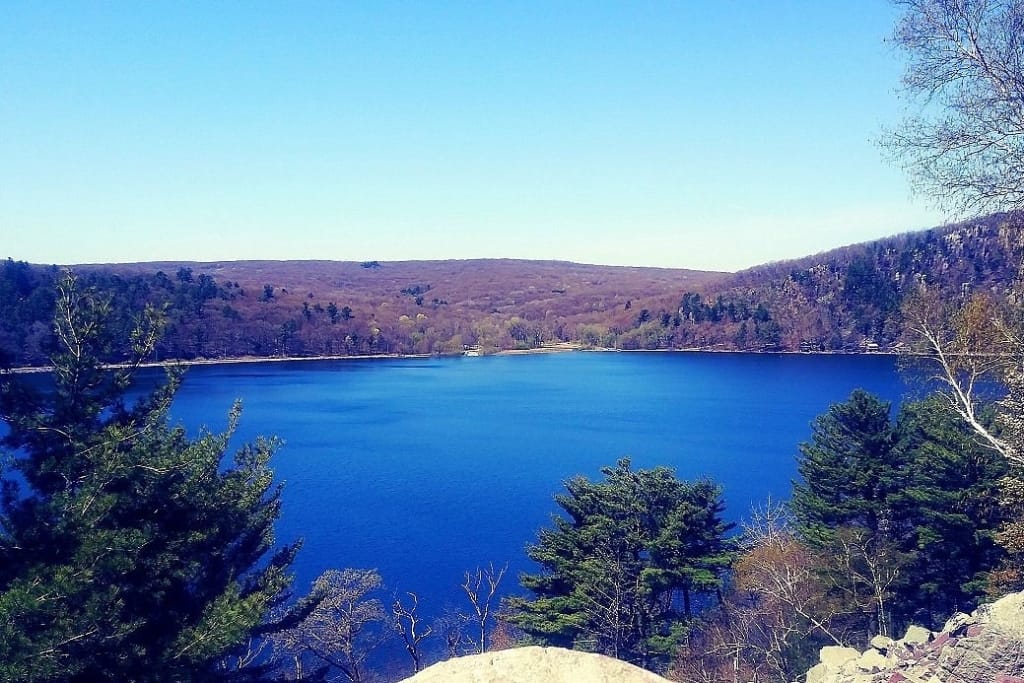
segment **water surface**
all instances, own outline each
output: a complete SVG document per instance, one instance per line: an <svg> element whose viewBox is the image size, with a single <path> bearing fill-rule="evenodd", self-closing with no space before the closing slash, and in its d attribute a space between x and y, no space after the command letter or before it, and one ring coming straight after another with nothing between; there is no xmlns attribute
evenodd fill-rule
<svg viewBox="0 0 1024 683"><path fill-rule="evenodd" d="M305 539L295 570L302 591L323 570L334 567L378 568L390 591L417 591L424 610L435 613L460 599L458 586L464 571L490 562L511 564L505 589L516 590L515 573L531 568L523 549L556 510L552 497L571 475L600 476L600 468L629 455L636 467L671 466L681 478L709 477L723 484L730 518L741 518L756 502L788 498L797 444L809 437L811 419L861 386L895 402L905 392L891 357L656 353L569 353L545 355L428 359L323 361L202 366L191 369L174 405L174 416L192 429L202 425L221 430L233 400L243 399L242 438L274 433L286 442L272 463L279 478L286 483L283 515L277 527L280 540Z"/></svg>

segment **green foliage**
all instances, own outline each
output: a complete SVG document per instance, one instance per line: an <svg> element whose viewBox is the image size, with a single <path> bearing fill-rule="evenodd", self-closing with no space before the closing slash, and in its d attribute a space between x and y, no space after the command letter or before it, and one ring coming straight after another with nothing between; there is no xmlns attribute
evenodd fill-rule
<svg viewBox="0 0 1024 683"><path fill-rule="evenodd" d="M854 391L846 402L833 405L813 422L811 441L801 444L798 468L803 481L793 483L792 509L802 535L816 545L823 545L834 539L836 529L841 526L856 525L876 534L879 530L887 499L900 485L892 477L900 468L895 461L895 433L889 417L890 405L865 391L859 389Z"/></svg>
<svg viewBox="0 0 1024 683"><path fill-rule="evenodd" d="M965 423L949 412L947 405L936 396L928 400L906 405L899 418L900 447L905 453L906 467L902 497L896 503L905 534L904 547L914 560L907 569L908 599L902 609L913 619L922 623L937 624L946 618L951 609L964 609L976 605L984 598L990 572L1000 563L1005 551L996 544L996 532L1005 519L1006 511L999 506L999 483L1007 471L1007 462L991 449L979 447L977 437Z"/></svg>
<svg viewBox="0 0 1024 683"><path fill-rule="evenodd" d="M91 290L81 290L71 278L60 283L55 330L63 350L53 357L52 386L41 392L7 376L0 377L0 414L11 428L3 442L11 453L4 476L0 538L0 681L195 681L245 677L221 666L241 643L269 627L265 617L284 596L290 581L287 571L297 548L293 545L274 551L273 525L280 511L280 491L267 464L277 444L267 439L242 446L229 464L225 457L239 417L238 405L232 410L226 432L189 438L182 428L169 425L167 412L181 376L172 370L165 385L133 403L124 400L132 370L107 371L102 365L115 347L106 323L111 302ZM136 363L153 345L160 329L160 317L150 310L130 337Z"/></svg>
<svg viewBox="0 0 1024 683"><path fill-rule="evenodd" d="M0 268L0 367L26 363L44 363L52 349L53 337L50 324L54 304L53 271L34 268L23 262L17 262L8 258Z"/></svg>
<svg viewBox="0 0 1024 683"><path fill-rule="evenodd" d="M568 517L555 517L553 529L541 529L537 543L528 548L528 555L543 567L542 573L521 575L521 583L535 598L510 600L510 621L540 642L592 650L647 666L674 652L685 632L695 597L716 593L732 557L732 544L724 537L731 526L722 521L721 488L707 481L691 483L678 480L670 469L632 470L628 459L622 459L615 468L603 468L604 481L592 482L580 476L566 482L567 493L556 496L556 501Z"/></svg>
<svg viewBox="0 0 1024 683"><path fill-rule="evenodd" d="M841 291L842 298L857 320L857 331L868 339L880 338L887 318L899 309L899 297L894 282L879 270L874 259L865 254L850 261L846 268Z"/></svg>
<svg viewBox="0 0 1024 683"><path fill-rule="evenodd" d="M835 405L814 421L812 440L802 445L798 468L803 480L794 484L792 507L800 537L827 560L821 568L850 618L847 627L865 636L891 633L910 621L938 626L953 610L971 610L983 597L989 573L999 565L1005 553L994 540L1006 514L998 505L999 482L1006 473L1006 463L992 450L982 446L969 427L948 410L948 406L937 397L904 406L895 425L889 420L889 405L859 389L846 402Z"/></svg>
<svg viewBox="0 0 1024 683"><path fill-rule="evenodd" d="M833 405L813 422L811 441L801 444L798 468L803 481L794 482L791 506L799 536L825 560L818 570L833 588L834 598L849 616L843 630L853 632L855 639L865 640L874 634L888 635L891 630L893 583L900 573L903 558L892 545L890 498L899 491L901 466L898 460L895 429L890 420L890 405L865 391L858 389L843 403Z"/></svg>

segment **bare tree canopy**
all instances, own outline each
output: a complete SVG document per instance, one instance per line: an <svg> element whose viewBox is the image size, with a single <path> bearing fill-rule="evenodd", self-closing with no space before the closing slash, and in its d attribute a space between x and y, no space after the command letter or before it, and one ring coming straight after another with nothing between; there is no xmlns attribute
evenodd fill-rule
<svg viewBox="0 0 1024 683"><path fill-rule="evenodd" d="M1024 3L1020 0L895 0L905 11L895 30L894 41L907 58L902 91L913 111L898 129L887 134L882 144L909 174L916 191L932 198L936 203L961 215L965 215L1024 208L1024 15Z"/></svg>

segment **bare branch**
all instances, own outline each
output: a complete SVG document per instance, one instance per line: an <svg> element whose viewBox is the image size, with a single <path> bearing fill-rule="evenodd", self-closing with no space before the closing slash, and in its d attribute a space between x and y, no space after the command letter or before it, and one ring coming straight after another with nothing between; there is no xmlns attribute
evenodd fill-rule
<svg viewBox="0 0 1024 683"><path fill-rule="evenodd" d="M492 561L486 568L477 567L474 571L466 571L461 588L466 595L473 609L475 625L477 629L475 641L476 652L481 653L486 651L487 639L489 624L492 619L492 606L500 584L508 568L508 562L496 569Z"/></svg>

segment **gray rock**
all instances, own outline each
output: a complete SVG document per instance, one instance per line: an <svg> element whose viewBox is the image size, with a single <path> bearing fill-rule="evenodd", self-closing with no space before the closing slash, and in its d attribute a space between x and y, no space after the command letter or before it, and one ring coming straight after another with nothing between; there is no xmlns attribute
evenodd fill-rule
<svg viewBox="0 0 1024 683"><path fill-rule="evenodd" d="M861 671L871 673L875 673L891 667L892 663L890 660L877 650L873 649L868 649L857 661L857 668Z"/></svg>
<svg viewBox="0 0 1024 683"><path fill-rule="evenodd" d="M1024 592L1006 596L998 601L978 609L973 615L957 614L950 619L943 630L933 633L919 626L910 627L902 641L876 637L871 642L872 647L861 654L849 648L827 647L821 650L821 663L808 672L807 683L1024 683Z"/></svg>
<svg viewBox="0 0 1024 683"><path fill-rule="evenodd" d="M903 642L909 645L922 645L927 643L931 638L931 633L929 630L917 625L911 625L907 630L903 638Z"/></svg>
<svg viewBox="0 0 1024 683"><path fill-rule="evenodd" d="M529 646L455 658L430 666L406 681L413 683L579 683L584 680L589 683L669 683L669 681L653 673L627 663L597 654L544 647Z"/></svg>
<svg viewBox="0 0 1024 683"><path fill-rule="evenodd" d="M885 636L877 635L870 640L870 646L876 650L883 653L887 653L889 649L891 649L894 643L892 639Z"/></svg>
<svg viewBox="0 0 1024 683"><path fill-rule="evenodd" d="M829 669L824 663L819 663L807 671L806 676L806 683L823 683L831 671Z"/></svg>
<svg viewBox="0 0 1024 683"><path fill-rule="evenodd" d="M993 603L989 606L988 615L989 626L999 630L1003 635L1015 640L1024 641L1024 591L1007 595Z"/></svg>
<svg viewBox="0 0 1024 683"><path fill-rule="evenodd" d="M946 623L943 628L943 631L951 635L956 636L963 635L966 631L968 627L976 623L977 619L973 616L961 612L953 615Z"/></svg>
<svg viewBox="0 0 1024 683"><path fill-rule="evenodd" d="M831 670L835 671L839 669L846 663L859 657L861 653L857 650L850 647L834 646L826 646L820 649L819 661Z"/></svg>

